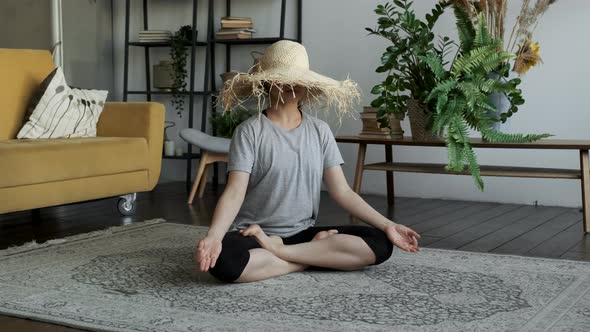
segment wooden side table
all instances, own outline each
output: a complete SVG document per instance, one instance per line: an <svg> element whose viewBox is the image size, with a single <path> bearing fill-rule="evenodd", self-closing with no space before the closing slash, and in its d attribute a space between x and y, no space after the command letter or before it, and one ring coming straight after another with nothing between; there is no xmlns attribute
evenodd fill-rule
<svg viewBox="0 0 590 332"><path fill-rule="evenodd" d="M481 176L519 177L536 178L570 179L580 180L582 192L582 200L583 222L585 233L590 233L590 162L589 158L590 140L568 140L546 139L530 143L491 143L475 138L470 141L474 148L560 150L577 150L580 158L580 169L566 169L506 166L480 165ZM389 206L394 206L394 184L393 175L394 171L401 172L444 174L469 175L468 171L458 172L449 172L444 169L445 164L423 163L411 163L393 162L392 146L445 147L445 142L441 140L435 141L414 141L410 136L402 139L391 139L378 137L350 136L337 136L336 141L342 143L353 143L359 145L353 189L356 193L360 193L362 178L364 170L378 170L386 172L387 190L387 200ZM366 148L368 144L384 145L385 151L385 162L365 164Z"/></svg>

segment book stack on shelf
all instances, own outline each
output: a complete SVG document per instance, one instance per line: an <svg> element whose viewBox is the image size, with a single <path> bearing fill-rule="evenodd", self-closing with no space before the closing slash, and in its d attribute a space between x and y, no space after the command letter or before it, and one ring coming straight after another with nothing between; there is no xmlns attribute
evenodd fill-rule
<svg viewBox="0 0 590 332"><path fill-rule="evenodd" d="M388 127L382 128L379 127L379 123L377 121L377 109L370 107L365 107L363 112L361 113L362 129L359 135L364 137L403 138L403 130L400 124L400 120L395 119L393 115L390 116L390 121L391 131Z"/></svg>
<svg viewBox="0 0 590 332"><path fill-rule="evenodd" d="M257 31L253 28L252 19L244 17L228 17L221 17L221 29L216 32L216 39L248 39L252 38L252 34Z"/></svg>
<svg viewBox="0 0 590 332"><path fill-rule="evenodd" d="M172 34L171 31L165 30L143 30L139 32L139 42L147 42L145 43L154 42L165 42L170 40Z"/></svg>

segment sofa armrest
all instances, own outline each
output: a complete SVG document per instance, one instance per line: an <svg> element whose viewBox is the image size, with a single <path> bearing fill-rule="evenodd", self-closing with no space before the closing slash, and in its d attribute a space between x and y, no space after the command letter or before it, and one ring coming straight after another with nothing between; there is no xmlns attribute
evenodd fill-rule
<svg viewBox="0 0 590 332"><path fill-rule="evenodd" d="M151 102L107 102L97 124L97 136L108 137L143 137L147 140L149 157L149 186L152 190L157 183L160 175L163 145L163 139L165 112L164 104Z"/></svg>

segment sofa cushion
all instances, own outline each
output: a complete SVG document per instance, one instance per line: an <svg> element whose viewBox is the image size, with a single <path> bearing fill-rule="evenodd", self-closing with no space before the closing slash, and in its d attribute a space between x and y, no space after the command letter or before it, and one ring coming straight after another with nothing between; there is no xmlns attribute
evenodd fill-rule
<svg viewBox="0 0 590 332"><path fill-rule="evenodd" d="M46 139L26 140L8 140L0 141L0 188L43 183L95 176L115 174L148 169L148 150L146 138L95 137L95 138Z"/></svg>
<svg viewBox="0 0 590 332"><path fill-rule="evenodd" d="M50 53L46 50L34 50L4 49L0 48L0 72L2 76L0 82L0 140L15 138L17 133L22 126L26 109L33 95L41 83L55 67Z"/></svg>
<svg viewBox="0 0 590 332"><path fill-rule="evenodd" d="M108 92L99 90L86 90L68 87L62 70L59 66L55 71L48 75L49 83L45 88L46 79L39 89L45 89L43 94L27 121L18 133L16 138L29 138L33 139L44 138L51 138L96 137L96 126L103 108Z"/></svg>

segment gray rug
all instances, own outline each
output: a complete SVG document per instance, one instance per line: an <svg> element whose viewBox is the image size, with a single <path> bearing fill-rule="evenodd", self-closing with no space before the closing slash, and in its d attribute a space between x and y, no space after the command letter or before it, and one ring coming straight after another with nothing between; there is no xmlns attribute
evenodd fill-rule
<svg viewBox="0 0 590 332"><path fill-rule="evenodd" d="M193 253L197 238L204 234L205 228L152 221L105 231L81 235L41 245L30 245L0 251L0 313L95 330L122 331L388 331L590 331L590 263L425 249L417 254L408 254L396 249L392 258L382 265L355 272L303 272L252 284L222 284L195 269Z"/></svg>

